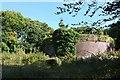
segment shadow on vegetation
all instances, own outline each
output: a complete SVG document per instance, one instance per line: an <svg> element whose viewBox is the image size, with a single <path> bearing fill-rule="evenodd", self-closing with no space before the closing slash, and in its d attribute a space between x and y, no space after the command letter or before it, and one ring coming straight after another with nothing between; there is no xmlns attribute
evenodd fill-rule
<svg viewBox="0 0 120 80"><path fill-rule="evenodd" d="M102 60L95 57L90 58L77 60L75 60L69 63L65 63L60 66L51 66L46 64L44 67L39 64L34 63L30 65L19 66L15 65L7 66L8 65L3 65L2 70L2 77L5 78L17 78L21 79L26 78L43 78L41 79L53 78L58 79L65 78L74 79L72 78L78 79L82 78L86 79L88 78L92 79L99 80L107 78L119 78L120 76L120 58L114 59L102 59Z"/></svg>

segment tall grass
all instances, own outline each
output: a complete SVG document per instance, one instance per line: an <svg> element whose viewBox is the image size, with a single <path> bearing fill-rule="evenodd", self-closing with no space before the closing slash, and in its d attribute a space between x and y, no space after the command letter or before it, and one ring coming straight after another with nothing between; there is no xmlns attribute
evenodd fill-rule
<svg viewBox="0 0 120 80"><path fill-rule="evenodd" d="M38 53L31 53L27 54L23 53L16 54L18 53L14 54L16 53L9 53L3 52L2 57L2 64L5 65L27 65L32 64L36 62L43 63L48 59L49 59L49 57L44 55L42 52Z"/></svg>
<svg viewBox="0 0 120 80"><path fill-rule="evenodd" d="M105 78L119 78L120 74L120 52L108 52L97 56L93 56L88 58L80 57L82 58L76 58L76 56L70 55L68 55L64 57L56 58L61 61L61 65L59 65L51 66L46 63L46 60L52 59L48 57L41 53L31 54L33 53L27 54L6 54L8 53L3 54L4 63L3 66L3 78L73 78L77 79L84 78L91 78L95 80L101 80Z"/></svg>

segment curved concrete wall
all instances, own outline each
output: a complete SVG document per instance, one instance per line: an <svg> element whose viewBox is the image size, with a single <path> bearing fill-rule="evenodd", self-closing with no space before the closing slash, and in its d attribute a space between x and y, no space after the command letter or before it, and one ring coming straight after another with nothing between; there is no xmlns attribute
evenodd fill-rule
<svg viewBox="0 0 120 80"><path fill-rule="evenodd" d="M91 56L92 54L96 55L110 50L110 43L104 42L88 42L84 41L86 42L78 42L76 46L76 52L77 56Z"/></svg>

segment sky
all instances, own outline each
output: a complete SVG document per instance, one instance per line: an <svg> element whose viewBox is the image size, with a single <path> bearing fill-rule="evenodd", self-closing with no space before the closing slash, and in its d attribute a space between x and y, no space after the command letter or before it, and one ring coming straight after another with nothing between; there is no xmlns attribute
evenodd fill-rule
<svg viewBox="0 0 120 80"><path fill-rule="evenodd" d="M51 27L55 29L59 28L58 24L61 18L64 20L64 23L69 25L69 27L76 27L71 25L72 24L76 24L82 21L86 21L90 23L91 23L98 20L99 19L105 18L103 17L99 17L98 14L101 13L101 10L97 11L95 15L92 18L87 16L84 16L85 11L87 10L87 6L85 6L89 3L86 3L80 11L79 11L77 16L73 17L67 13L64 13L59 15L55 15L55 13L59 10L55 7L63 7L63 2L2 2L2 9L0 10L10 10L14 11L19 12L25 17L30 18L33 20L39 20L40 22L44 22L48 24L50 28ZM104 4L101 2L99 2L99 4Z"/></svg>

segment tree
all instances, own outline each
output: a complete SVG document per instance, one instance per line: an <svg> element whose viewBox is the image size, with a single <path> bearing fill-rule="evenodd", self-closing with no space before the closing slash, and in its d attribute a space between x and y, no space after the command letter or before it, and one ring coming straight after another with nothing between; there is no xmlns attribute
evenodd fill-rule
<svg viewBox="0 0 120 80"><path fill-rule="evenodd" d="M32 52L39 51L40 51L40 48L42 43L45 38L52 36L51 34L52 34L54 30L52 28L48 27L49 26L45 23L39 22L41 21L32 20L29 18L24 18L24 17L21 13L12 11L0 11L1 15L0 18L2 21L2 43L3 41L2 46L3 44L2 50L5 51L3 50L7 51L7 50L11 52L15 52L17 48L21 48L27 52L34 51Z"/></svg>
<svg viewBox="0 0 120 80"><path fill-rule="evenodd" d="M84 16L86 16L93 17L96 12L100 9L102 10L102 13L98 15L101 16L111 16L107 19L103 19L97 20L97 21L92 23L91 25L94 26L99 26L104 22L105 22L109 21L114 20L120 17L120 1L114 0L110 3L111 2L106 2L106 0L103 4L99 5L98 4L97 0L91 0L91 2L86 5L89 5L85 7L89 7L88 8L84 14ZM86 1L84 0L79 0L81 1L74 2L70 3L72 2L68 3L64 3L63 6L64 7L57 7L58 10L60 10L56 13L55 14L57 15L68 12L71 16L72 14L72 17L76 17L74 16L78 15L78 13L83 7L86 3ZM85 25L87 23L88 25L89 22L85 22Z"/></svg>
<svg viewBox="0 0 120 80"><path fill-rule="evenodd" d="M93 1L93 3L88 5L89 7L85 14L86 16L88 13L88 11L89 13L92 8L93 10L93 11L91 15L89 15L90 17L94 16L94 15L98 9L102 9L102 13L98 15L101 16L110 16L110 17L106 19L102 19L95 22L94 21L92 25L95 26L95 25L100 26L100 24L104 22L104 23L108 21L117 20L117 18L119 22L120 18L120 1L118 0L119 1L115 0L111 2L112 3L108 2L106 4L106 1L103 5L97 6L97 2L95 1Z"/></svg>
<svg viewBox="0 0 120 80"><path fill-rule="evenodd" d="M50 37L51 34L54 30L52 28L48 27L49 26L45 23L42 23L38 21L33 20L35 21L31 20L27 20L27 27L24 29L26 30L25 33L26 34L23 38L23 42L26 44L28 44L28 47L26 47L27 52L28 51L36 52L41 50L41 47L44 39L51 37L51 35Z"/></svg>
<svg viewBox="0 0 120 80"><path fill-rule="evenodd" d="M108 32L109 35L115 39L115 46L116 50L119 50L120 48L120 21L118 21L118 22L108 26L110 26L110 28Z"/></svg>
<svg viewBox="0 0 120 80"><path fill-rule="evenodd" d="M9 51L12 52L14 52L16 49L18 41L18 38L21 31L21 29L25 27L24 17L19 13L12 11L2 11L0 12L1 14L0 18L2 22L2 42L5 44L2 44L7 46L5 47L9 47ZM2 49L5 50L4 45Z"/></svg>
<svg viewBox="0 0 120 80"><path fill-rule="evenodd" d="M115 39L115 46L116 50L119 50L120 48L120 32L119 34L120 30L120 1L118 0L119 1L115 0L111 3L109 3L108 1L107 6L106 5L103 9L103 14L101 15L106 16L110 15L111 17L108 19L104 19L105 23L106 21L110 21L113 20L118 19L116 23L112 23L111 25L107 26L111 28L108 30L107 31L108 34Z"/></svg>
<svg viewBox="0 0 120 80"><path fill-rule="evenodd" d="M10 32L11 31L16 31L18 34L18 36L20 31L21 33L21 29L25 27L26 23L25 25L25 18L20 14L22 13L11 11L1 11L1 15L0 19L2 20L2 30L5 30Z"/></svg>
<svg viewBox="0 0 120 80"><path fill-rule="evenodd" d="M104 19L104 21L108 21L113 20L117 18L120 18L120 1L118 0L119 1L115 0L111 3L109 2L108 1L107 6L104 6L103 9L103 14L101 15L106 16L110 15L111 17L112 18L106 19Z"/></svg>
<svg viewBox="0 0 120 80"><path fill-rule="evenodd" d="M61 19L59 23L59 27L66 28L68 28L68 25L66 25L63 23L63 19Z"/></svg>

